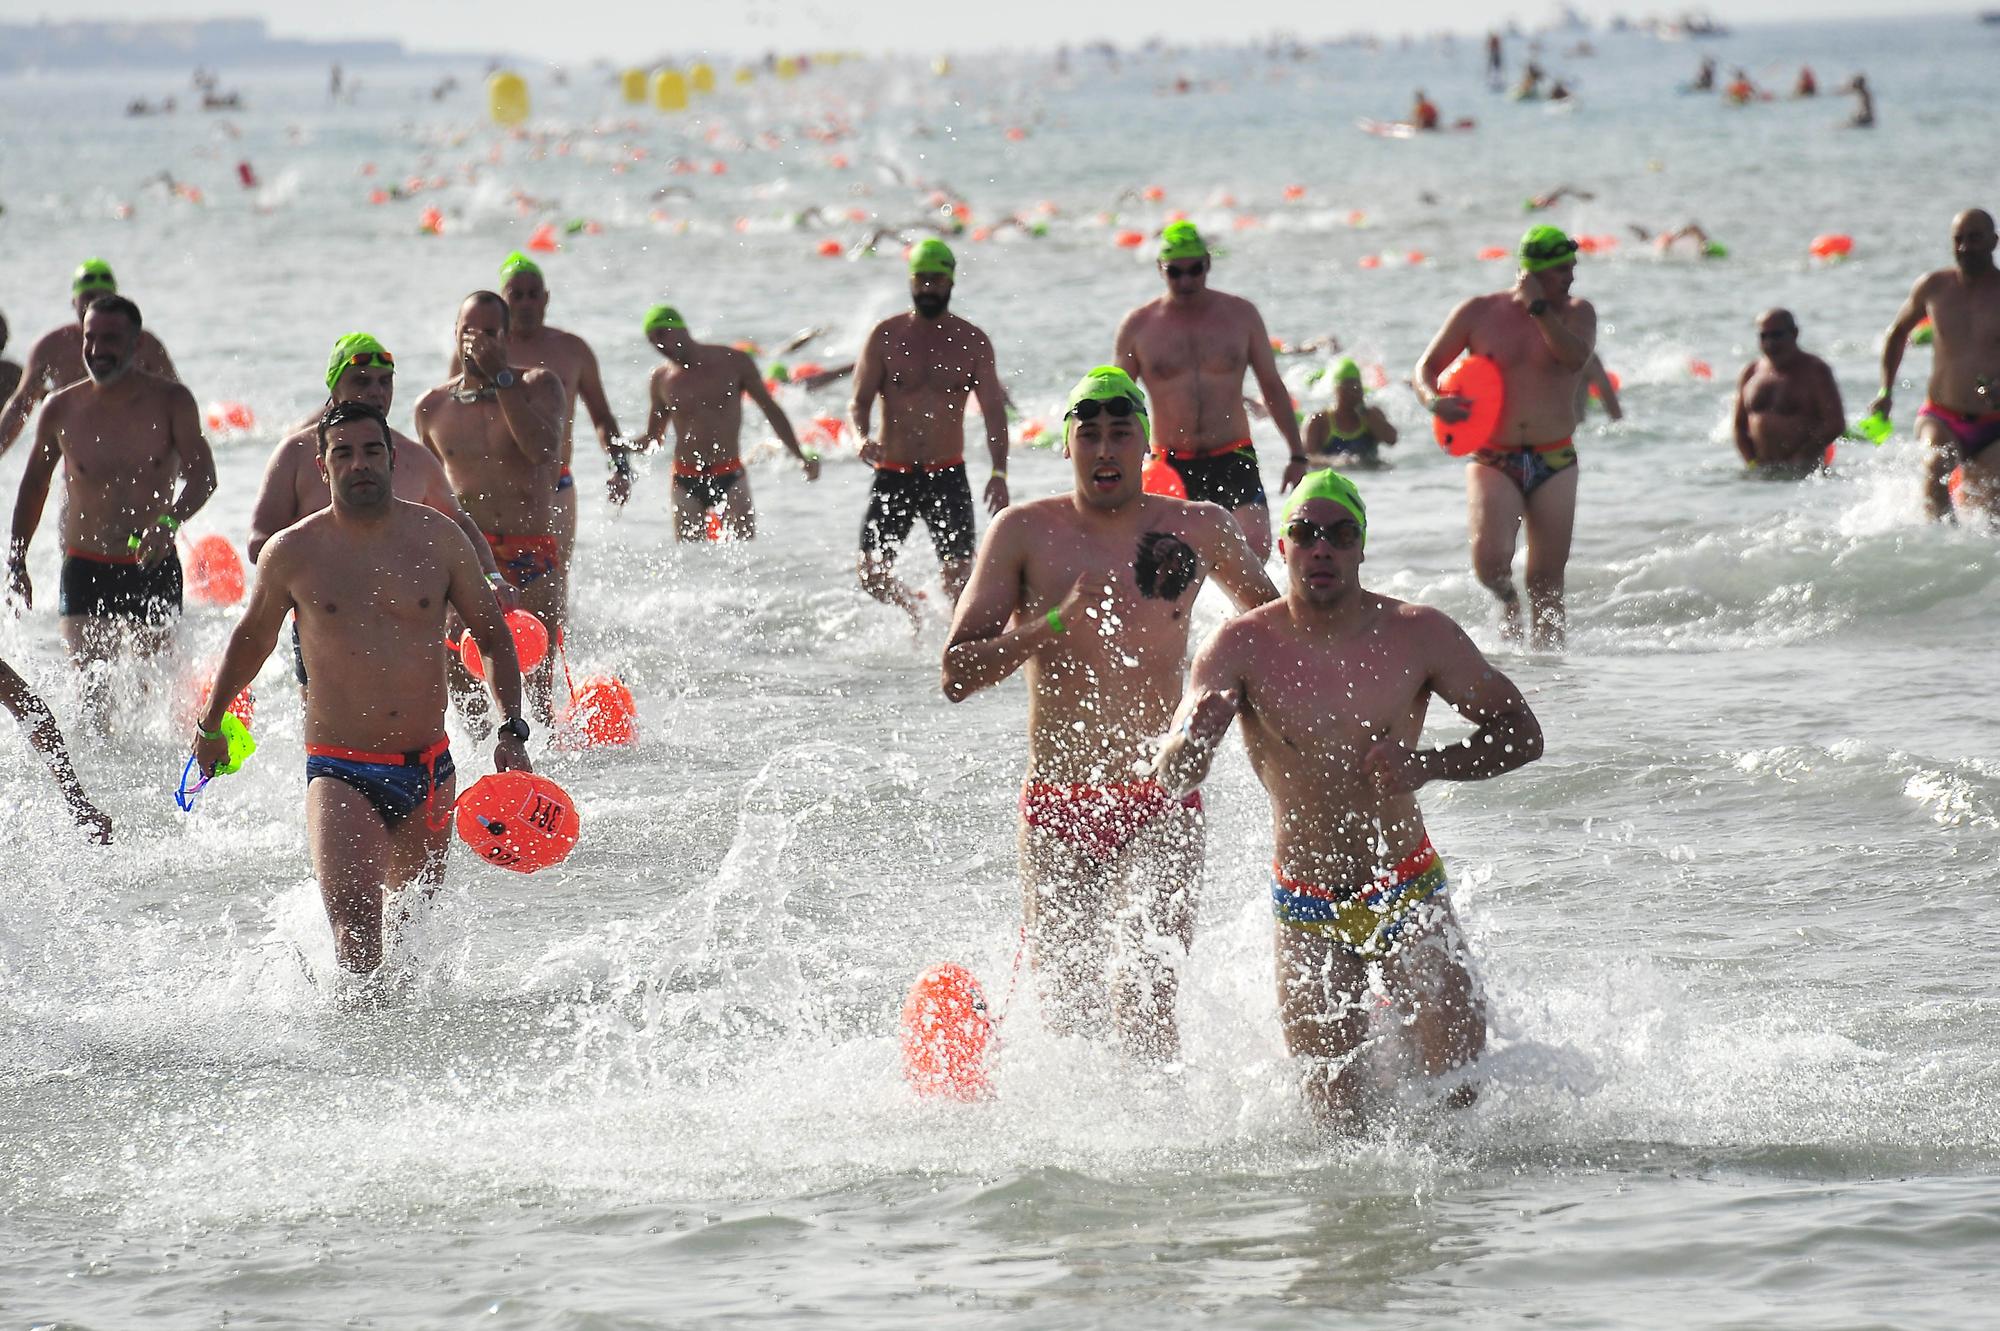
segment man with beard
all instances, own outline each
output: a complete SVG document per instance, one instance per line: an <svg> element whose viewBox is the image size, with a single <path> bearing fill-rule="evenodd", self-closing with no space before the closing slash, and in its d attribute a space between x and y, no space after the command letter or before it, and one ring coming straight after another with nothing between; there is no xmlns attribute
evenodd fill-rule
<svg viewBox="0 0 2000 1331"><path fill-rule="evenodd" d="M1012 507L993 521L953 625L941 672L946 697L959 702L1026 667L1030 693L1028 774L1020 799L1019 851L1026 941L1052 1026L1059 1032L1114 1036L1143 1057L1170 1062L1180 1050L1175 1005L1180 965L1191 942L1204 837L1199 797L1179 798L1133 772L1167 722L1181 689L1194 600L1211 574L1241 610L1277 595L1239 528L1219 507L1144 493L1141 482L1149 435L1145 398L1124 370L1102 365L1073 389L1065 416L1065 450L1073 469L1073 492Z"/></svg>
<svg viewBox="0 0 2000 1331"><path fill-rule="evenodd" d="M250 603L229 641L197 730L194 752L204 776L229 757L221 722L234 696L250 684L275 646L287 613L297 614L304 660L313 680L306 714L306 817L311 858L334 937L337 964L346 972L368 974L383 960L386 903L413 882L430 892L441 883L451 834L455 771L444 729L447 694L443 641L447 610L456 610L486 656L492 697L506 716L494 752L496 769L528 770L518 664L511 636L470 542L453 522L430 508L395 498L396 447L385 418L370 405L350 401L331 408L318 427L317 465L331 493L331 505L284 529L265 546ZM491 364L494 345L481 341L467 354L468 364Z"/></svg>
<svg viewBox="0 0 2000 1331"><path fill-rule="evenodd" d="M890 317L872 329L859 357L850 414L863 461L876 469L860 540L859 578L869 595L904 611L921 624L920 595L893 575L897 553L920 517L925 524L940 563L945 592L955 604L968 579L974 548L974 512L964 464L964 408L968 393L977 399L984 420L992 471L983 495L989 512L998 514L1009 502L1006 467L1009 443L1004 397L990 340L979 328L949 311L956 259L945 242L927 238L912 249L909 264L913 312ZM876 397L883 398L884 422L878 437L871 425Z"/></svg>
<svg viewBox="0 0 2000 1331"><path fill-rule="evenodd" d="M88 377L53 394L40 417L34 448L22 477L13 523L8 569L9 593L32 606L32 587L25 560L59 464L65 478L60 530L64 551L58 602L62 637L79 667L109 658L128 633L144 655L164 646L167 627L182 607L182 577L174 533L205 504L216 488L216 472L193 396L183 385L137 368L142 329L140 308L124 297L107 294L88 307L82 326L82 358ZM86 719L101 720L96 686L87 684Z"/></svg>
<svg viewBox="0 0 2000 1331"><path fill-rule="evenodd" d="M1881 388L1870 411L1886 414L1892 405L1893 387L1909 335L1928 317L1935 332L1926 400L1918 413L1917 434L1926 447L1924 503L1931 518L1945 518L1954 512L1948 479L1955 468L1963 468L1958 502L1968 510L2000 517L2000 431L2000 272L1995 268L1995 221L1986 210L1972 209L1960 213L1952 220L1953 267L1932 271L1918 280L1885 338L1881 361Z"/></svg>
<svg viewBox="0 0 2000 1331"><path fill-rule="evenodd" d="M1154 777L1174 797L1194 790L1205 778L1217 745L1240 714L1251 765L1270 796L1275 844L1272 882L1280 1016L1289 1053L1307 1060L1305 1088L1309 1108L1324 1127L1348 1128L1365 1112L1368 1097L1353 1061L1369 1032L1371 969L1397 1011L1386 1016L1394 1038L1407 1038L1426 1074L1438 1075L1473 1062L1485 1046L1485 1011L1447 898L1445 870L1428 838L1416 793L1427 782L1487 780L1539 758L1543 743L1539 723L1515 686L1488 663L1463 631L1444 613L1363 590L1358 578L1367 530L1367 511L1352 481L1330 469L1313 473L1287 500L1280 533L1288 580L1285 597L1223 625L1198 654L1178 717L1153 766ZM1478 726L1474 734L1454 745L1419 750L1428 704L1435 695Z"/></svg>
<svg viewBox="0 0 2000 1331"><path fill-rule="evenodd" d="M1735 400L1733 429L1736 446L1746 465L1761 476L1798 478L1813 474L1823 467L1827 449L1846 430L1843 406L1832 371L1823 360L1799 347L1799 327L1789 310L1773 309L1759 317L1757 334L1762 355L1740 373Z"/></svg>
<svg viewBox="0 0 2000 1331"><path fill-rule="evenodd" d="M117 294L117 282L107 262L94 258L83 261L72 278L72 302L78 320L51 331L36 342L16 383L7 391L4 410L0 410L0 455L14 444L38 403L50 394L83 380L87 374L83 351L83 323L89 308L98 297ZM165 348L152 333L141 330L135 364L140 371L174 381L178 376Z"/></svg>
<svg viewBox="0 0 2000 1331"><path fill-rule="evenodd" d="M1242 389L1246 369L1254 375L1271 419L1291 451L1282 484L1287 490L1301 479L1309 465L1289 394L1280 374L1263 319L1251 301L1208 288L1211 251L1193 223L1179 220L1164 228L1157 263L1167 285L1167 294L1130 312L1116 334L1116 361L1121 368L1143 383L1159 410L1153 447L1182 478L1189 499L1214 502L1234 513L1259 560L1269 557L1271 542L1267 497L1252 440Z"/></svg>
<svg viewBox="0 0 2000 1331"><path fill-rule="evenodd" d="M1535 649L1561 649L1565 639L1564 579L1573 531L1578 471L1573 441L1581 382L1595 353L1596 315L1589 301L1571 296L1578 245L1558 228L1542 224L1526 232L1519 249L1520 274L1510 289L1469 299L1453 310L1418 364L1413 384L1418 397L1434 415L1452 424L1466 419L1472 409L1466 399L1440 393L1438 379L1464 352L1490 359L1498 366L1504 385L1504 413L1488 447L1474 454L1467 467L1470 539L1474 574L1501 602L1507 639L1519 642L1524 628L1512 571L1517 537L1525 518L1527 533L1526 579L1531 609L1530 640Z"/></svg>
<svg viewBox="0 0 2000 1331"><path fill-rule="evenodd" d="M429 391L416 405L416 438L440 460L460 501L490 546L499 572L519 591L521 604L543 620L552 642L559 641L566 619L566 579L554 502L562 436L563 390L561 381L547 369L516 369L507 362L508 305L496 292L480 291L468 296L459 309L455 332L461 371L455 379ZM537 715L546 723L551 717L551 685L555 653L550 653L527 680Z"/></svg>

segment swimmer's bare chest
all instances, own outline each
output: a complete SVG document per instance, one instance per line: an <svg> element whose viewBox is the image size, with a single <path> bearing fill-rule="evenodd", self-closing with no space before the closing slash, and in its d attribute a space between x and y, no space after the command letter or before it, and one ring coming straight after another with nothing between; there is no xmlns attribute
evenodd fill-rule
<svg viewBox="0 0 2000 1331"><path fill-rule="evenodd" d="M1219 317L1200 319L1159 312L1144 328L1137 343L1142 377L1157 386L1193 375L1240 379L1248 365L1242 329L1225 313Z"/></svg>

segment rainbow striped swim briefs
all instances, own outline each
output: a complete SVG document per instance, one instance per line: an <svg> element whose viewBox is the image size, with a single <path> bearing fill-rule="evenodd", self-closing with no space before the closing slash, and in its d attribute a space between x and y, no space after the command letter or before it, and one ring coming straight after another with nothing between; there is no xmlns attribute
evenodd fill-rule
<svg viewBox="0 0 2000 1331"><path fill-rule="evenodd" d="M1387 871L1378 871L1372 885L1358 890L1331 890L1285 877L1274 864L1272 872L1273 911L1280 924L1333 938L1350 949L1367 956L1386 956L1394 951L1398 939L1414 919L1420 906L1447 886L1447 874L1427 835L1416 849Z"/></svg>

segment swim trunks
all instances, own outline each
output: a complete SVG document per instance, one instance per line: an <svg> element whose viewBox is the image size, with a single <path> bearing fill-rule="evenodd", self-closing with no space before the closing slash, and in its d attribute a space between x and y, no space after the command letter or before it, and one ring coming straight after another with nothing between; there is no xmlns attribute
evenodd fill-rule
<svg viewBox="0 0 2000 1331"><path fill-rule="evenodd" d="M556 536L539 534L525 535L501 535L483 533L493 552L499 571L515 588L524 588L552 572L559 566L560 544Z"/></svg>
<svg viewBox="0 0 2000 1331"><path fill-rule="evenodd" d="M877 463L860 538L860 550L892 558L919 518L923 519L940 563L967 563L974 554L974 509L963 460L932 466Z"/></svg>
<svg viewBox="0 0 2000 1331"><path fill-rule="evenodd" d="M1029 826L1057 835L1076 848L1106 861L1121 852L1141 830L1174 802L1166 787L1156 780L1138 780L1107 785L1063 784L1032 781L1025 783L1019 801L1020 816ZM1180 805L1199 814L1203 808L1199 790L1179 801Z"/></svg>
<svg viewBox="0 0 2000 1331"><path fill-rule="evenodd" d="M307 784L322 777L339 780L363 795L388 827L394 828L423 807L428 825L440 825L429 817L438 788L456 775L447 737L423 749L404 753L373 753L332 746L307 744L306 773Z"/></svg>
<svg viewBox="0 0 2000 1331"><path fill-rule="evenodd" d="M1231 510L1248 506L1266 506L1268 501L1251 441L1247 438L1214 449L1198 450L1161 450L1161 454L1181 477L1189 500L1211 502Z"/></svg>
<svg viewBox="0 0 2000 1331"><path fill-rule="evenodd" d="M560 469L555 488L556 492L560 493L566 490L573 489L575 483L571 468L566 465Z"/></svg>
<svg viewBox="0 0 2000 1331"><path fill-rule="evenodd" d="M740 459L731 459L712 468L698 468L675 463L672 472L674 489L693 497L702 509L714 509L723 506L728 493L738 481L744 470L744 466Z"/></svg>
<svg viewBox="0 0 2000 1331"><path fill-rule="evenodd" d="M1577 455L1569 438L1554 443L1517 448L1479 450L1471 456L1473 461L1499 471L1513 481L1524 497L1530 496L1539 487L1554 476L1576 465Z"/></svg>
<svg viewBox="0 0 2000 1331"><path fill-rule="evenodd" d="M1274 863L1272 871L1273 914L1281 925L1323 935L1364 956L1384 957L1393 953L1399 937L1416 918L1421 905L1448 885L1444 868L1427 835L1418 847L1389 870L1377 870L1372 885L1361 889L1329 889L1284 877Z"/></svg>
<svg viewBox="0 0 2000 1331"><path fill-rule="evenodd" d="M1946 428L1957 442L1962 460L1969 461L1976 459L2000 436L2000 412L1992 412L1969 416L1938 406L1927 400L1918 412L1919 420L1926 417L1936 420Z"/></svg>
<svg viewBox="0 0 2000 1331"><path fill-rule="evenodd" d="M61 568L58 609L61 616L84 616L120 619L151 627L162 627L182 609L183 589L182 568L177 554L172 552L150 567L141 565L136 558L114 558L67 549Z"/></svg>

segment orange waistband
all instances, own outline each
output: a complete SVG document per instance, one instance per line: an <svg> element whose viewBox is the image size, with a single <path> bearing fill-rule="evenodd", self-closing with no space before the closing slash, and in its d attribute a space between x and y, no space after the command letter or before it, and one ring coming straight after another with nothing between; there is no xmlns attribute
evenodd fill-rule
<svg viewBox="0 0 2000 1331"><path fill-rule="evenodd" d="M121 566L136 566L140 564L140 558L137 554L115 555L65 547L65 557L103 564Z"/></svg>
<svg viewBox="0 0 2000 1331"><path fill-rule="evenodd" d="M327 757L353 762L387 766L431 766L449 747L449 737L443 737L424 749L406 752L384 753L356 750L338 746L309 744L304 747L307 757Z"/></svg>
<svg viewBox="0 0 2000 1331"><path fill-rule="evenodd" d="M1393 865L1385 868L1378 867L1372 874L1372 881L1399 883L1426 869L1438 856L1427 834L1412 851ZM1288 891L1323 896L1340 895L1321 886L1286 876L1274 859L1271 869L1273 879Z"/></svg>
<svg viewBox="0 0 2000 1331"><path fill-rule="evenodd" d="M1211 448L1183 449L1161 448L1157 450L1161 455L1177 461L1197 461L1220 457L1254 447L1249 436L1244 438Z"/></svg>
<svg viewBox="0 0 2000 1331"><path fill-rule="evenodd" d="M556 535L539 533L513 535L482 532L489 545L497 551L509 545L517 549L530 549L560 554L560 543Z"/></svg>
<svg viewBox="0 0 2000 1331"><path fill-rule="evenodd" d="M685 465L677 461L673 464L671 474L675 477L693 477L710 478L736 474L744 471L744 464L740 458L726 461L712 468L699 468Z"/></svg>
<svg viewBox="0 0 2000 1331"><path fill-rule="evenodd" d="M931 463L904 463L884 460L874 464L876 470L897 473L922 472L928 474L947 471L964 465L963 455L947 462Z"/></svg>

